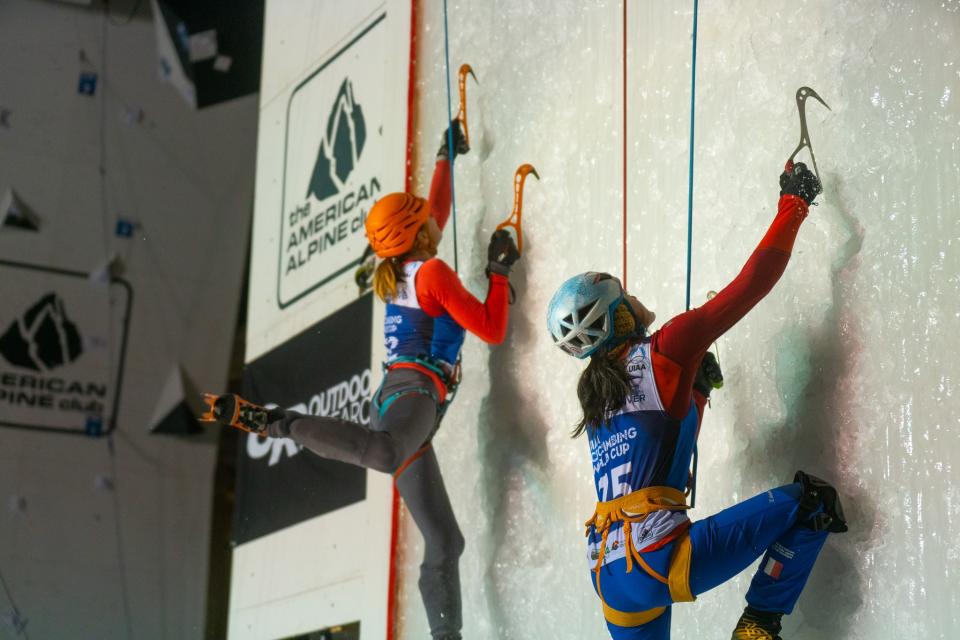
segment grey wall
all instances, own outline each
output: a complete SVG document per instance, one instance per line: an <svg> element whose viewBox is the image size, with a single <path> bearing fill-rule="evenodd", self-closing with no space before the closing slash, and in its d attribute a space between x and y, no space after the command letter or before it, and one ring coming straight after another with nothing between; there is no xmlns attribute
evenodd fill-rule
<svg viewBox="0 0 960 640"><path fill-rule="evenodd" d="M35 0L0 0L0 107L11 109L10 129L0 128L0 190L12 185L43 221L40 235L0 229L0 258L89 272L114 252L122 258L135 294L122 398L111 457L107 440L0 428L0 570L33 638L201 638L204 622L214 446L210 438L187 441L147 435L148 423L168 373L178 362L199 389L220 389L224 385L242 277L252 199L256 121L255 95L195 113L157 76L153 26L147 7L128 25L111 24L98 10ZM100 73L95 97L77 95L77 75L85 67ZM118 239L112 232L117 215L137 219L142 225L133 239ZM102 137L106 142L106 204L102 202L99 169ZM0 638L13 635L2 622L11 609L7 595L0 589ZM143 108L144 118L140 124L125 124L122 115L126 107ZM116 4L114 22L121 22L131 4ZM97 489L100 476L112 479L114 489ZM26 502L25 512L9 506L20 497ZM17 283L0 282L0 305L5 291ZM106 66L101 55L106 36Z"/></svg>

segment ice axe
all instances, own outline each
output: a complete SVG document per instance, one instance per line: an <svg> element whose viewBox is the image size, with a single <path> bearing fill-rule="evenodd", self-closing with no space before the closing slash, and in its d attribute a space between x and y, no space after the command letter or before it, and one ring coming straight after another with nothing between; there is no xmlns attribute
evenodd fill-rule
<svg viewBox="0 0 960 640"><path fill-rule="evenodd" d="M469 64L464 63L460 67L458 73L458 81L460 105L455 119L460 122L462 132L467 146L470 144L469 131L467 121L466 79L468 74L479 84L479 82L472 68Z"/></svg>
<svg viewBox="0 0 960 640"><path fill-rule="evenodd" d="M805 112L805 102L808 97L812 97L818 101L829 110L832 110L819 95L810 87L803 86L798 89L796 93L796 99L800 121L800 142L785 164L785 171L792 172L795 157L805 146L809 151L814 168L815 175L819 181L820 178L812 146L809 137Z"/></svg>
<svg viewBox="0 0 960 640"><path fill-rule="evenodd" d="M522 216L523 196L525 180L528 174L533 174L539 181L540 177L533 165L526 163L519 166L516 171L514 177L514 198L513 209L509 217L497 226L495 230L500 230L510 226L514 228L517 238L517 249L522 255L523 249Z"/></svg>

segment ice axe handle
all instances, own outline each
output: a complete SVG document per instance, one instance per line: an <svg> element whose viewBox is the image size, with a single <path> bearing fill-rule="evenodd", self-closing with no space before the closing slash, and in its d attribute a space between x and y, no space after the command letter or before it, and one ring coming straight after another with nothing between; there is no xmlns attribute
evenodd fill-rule
<svg viewBox="0 0 960 640"><path fill-rule="evenodd" d="M514 178L514 198L513 209L509 217L497 226L495 230L499 230L509 227L513 228L516 236L517 248L521 255L523 251L522 214L524 183L528 174L533 174L539 181L540 177L533 165L527 163L522 165L516 170Z"/></svg>

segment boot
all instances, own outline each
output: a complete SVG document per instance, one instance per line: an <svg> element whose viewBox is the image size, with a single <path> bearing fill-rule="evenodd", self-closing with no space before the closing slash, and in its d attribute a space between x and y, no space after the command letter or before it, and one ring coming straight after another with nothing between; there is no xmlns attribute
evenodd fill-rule
<svg viewBox="0 0 960 640"><path fill-rule="evenodd" d="M781 636L778 635L781 629L781 613L758 611L747 605L732 635L731 640L782 640Z"/></svg>
<svg viewBox="0 0 960 640"><path fill-rule="evenodd" d="M200 417L200 421L211 422L215 421L219 423L263 436L268 436L267 428L269 424L283 418L283 410L275 409L269 410L263 407L252 403L234 394L215 395L211 394L204 394L203 399L210 409Z"/></svg>

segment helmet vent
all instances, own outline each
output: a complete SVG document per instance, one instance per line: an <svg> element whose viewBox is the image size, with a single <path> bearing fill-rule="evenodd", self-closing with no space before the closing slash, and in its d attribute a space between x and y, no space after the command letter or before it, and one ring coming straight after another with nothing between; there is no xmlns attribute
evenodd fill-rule
<svg viewBox="0 0 960 640"><path fill-rule="evenodd" d="M595 306L597 302L592 302L589 304L581 307L577 309L577 315L579 320L586 318L590 312Z"/></svg>

